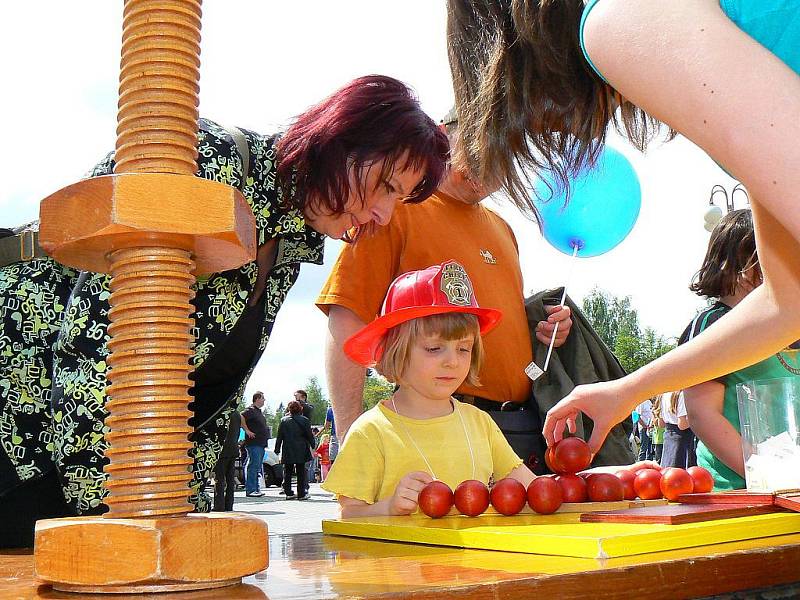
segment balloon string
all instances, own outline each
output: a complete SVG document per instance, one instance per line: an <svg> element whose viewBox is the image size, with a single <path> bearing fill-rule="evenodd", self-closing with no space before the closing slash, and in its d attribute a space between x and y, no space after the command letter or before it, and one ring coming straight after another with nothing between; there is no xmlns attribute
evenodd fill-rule
<svg viewBox="0 0 800 600"><path fill-rule="evenodd" d="M573 271L574 271L575 259L579 249L577 244L573 244L573 250L572 259L570 263L567 279L563 289L563 292L561 297L560 304L563 308L567 293L567 289L571 280ZM560 322L556 322L549 345L545 362L542 370L547 371L554 346L554 345Z"/></svg>

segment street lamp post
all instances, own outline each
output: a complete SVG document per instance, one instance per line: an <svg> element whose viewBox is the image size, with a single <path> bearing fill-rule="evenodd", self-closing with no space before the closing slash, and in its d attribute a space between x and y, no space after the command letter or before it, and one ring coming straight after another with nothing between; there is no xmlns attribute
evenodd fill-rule
<svg viewBox="0 0 800 600"><path fill-rule="evenodd" d="M709 199L709 205L704 214L704 228L710 233L717 225L724 215L735 210L735 195L737 191L745 195L745 203L749 206L749 197L747 191L741 183L737 183L733 188L729 195L726 189L720 184L716 184L712 187ZM715 195L724 194L725 210L718 205L714 203Z"/></svg>

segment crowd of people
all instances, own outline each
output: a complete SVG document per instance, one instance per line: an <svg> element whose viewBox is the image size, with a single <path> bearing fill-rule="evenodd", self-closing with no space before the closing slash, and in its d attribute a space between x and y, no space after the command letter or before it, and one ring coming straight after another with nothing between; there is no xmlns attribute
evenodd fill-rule
<svg viewBox="0 0 800 600"><path fill-rule="evenodd" d="M322 427L310 425L315 408L308 400L307 392L301 389L294 392L294 399L288 403L278 425L272 452L277 456L281 467L276 473L274 481L283 488L281 492L288 499L308 500L309 495L309 483L323 483L336 455L337 444L330 443L337 433L332 409L328 406ZM260 485L268 486L269 479L264 469L270 441L273 437L271 425L267 420L264 408L266 400L261 391L253 393L252 404L240 413L236 410L231 417L220 457L213 474L214 498L213 511L232 511L236 489L243 487L247 498L257 498L265 496ZM297 493L292 490L295 480ZM269 465L269 469L275 469L275 465Z"/></svg>

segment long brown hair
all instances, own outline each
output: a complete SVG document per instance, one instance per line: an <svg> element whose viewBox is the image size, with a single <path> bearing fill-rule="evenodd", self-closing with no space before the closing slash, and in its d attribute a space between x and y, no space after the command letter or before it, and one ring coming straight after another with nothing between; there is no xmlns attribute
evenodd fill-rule
<svg viewBox="0 0 800 600"><path fill-rule="evenodd" d="M660 394L651 399L652 405L652 410L653 420L659 419L663 419L662 410L662 400Z"/></svg>
<svg viewBox="0 0 800 600"><path fill-rule="evenodd" d="M706 254L700 269L695 275L689 289L699 295L709 298L719 298L734 294L742 277L760 278L761 273L757 251L751 211L747 209L739 209L727 213L713 230L709 242Z"/></svg>
<svg viewBox="0 0 800 600"><path fill-rule="evenodd" d="M548 170L558 190L569 192L568 182L583 168L594 163L604 142L608 124L613 123L636 147L643 149L660 129L660 123L621 97L597 75L583 56L579 38L579 27L584 4L583 0L448 0L447 40L459 123L459 140L454 149L455 163L475 174L483 181L502 185L519 208L538 217L531 198L532 183L526 169L535 171Z"/></svg>
<svg viewBox="0 0 800 600"><path fill-rule="evenodd" d="M678 402L682 390L678 390L671 393L669 401L670 405L670 411L673 416L677 418Z"/></svg>

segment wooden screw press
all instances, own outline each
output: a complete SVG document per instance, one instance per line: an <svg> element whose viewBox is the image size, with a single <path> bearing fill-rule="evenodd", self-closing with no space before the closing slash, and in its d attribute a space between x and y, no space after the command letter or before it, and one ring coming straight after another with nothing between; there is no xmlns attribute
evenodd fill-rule
<svg viewBox="0 0 800 600"><path fill-rule="evenodd" d="M125 0L115 174L77 182L46 198L41 205L40 245L57 261L80 269L111 274L108 410L106 503L110 510L103 516L38 521L35 536L36 575L61 590L85 592L138 592L184 590L218 587L239 582L241 577L267 568L268 554L266 523L255 517L236 513L190 514L189 402L193 282L196 275L235 268L255 258L255 220L242 194L231 187L196 177L201 0Z"/></svg>

